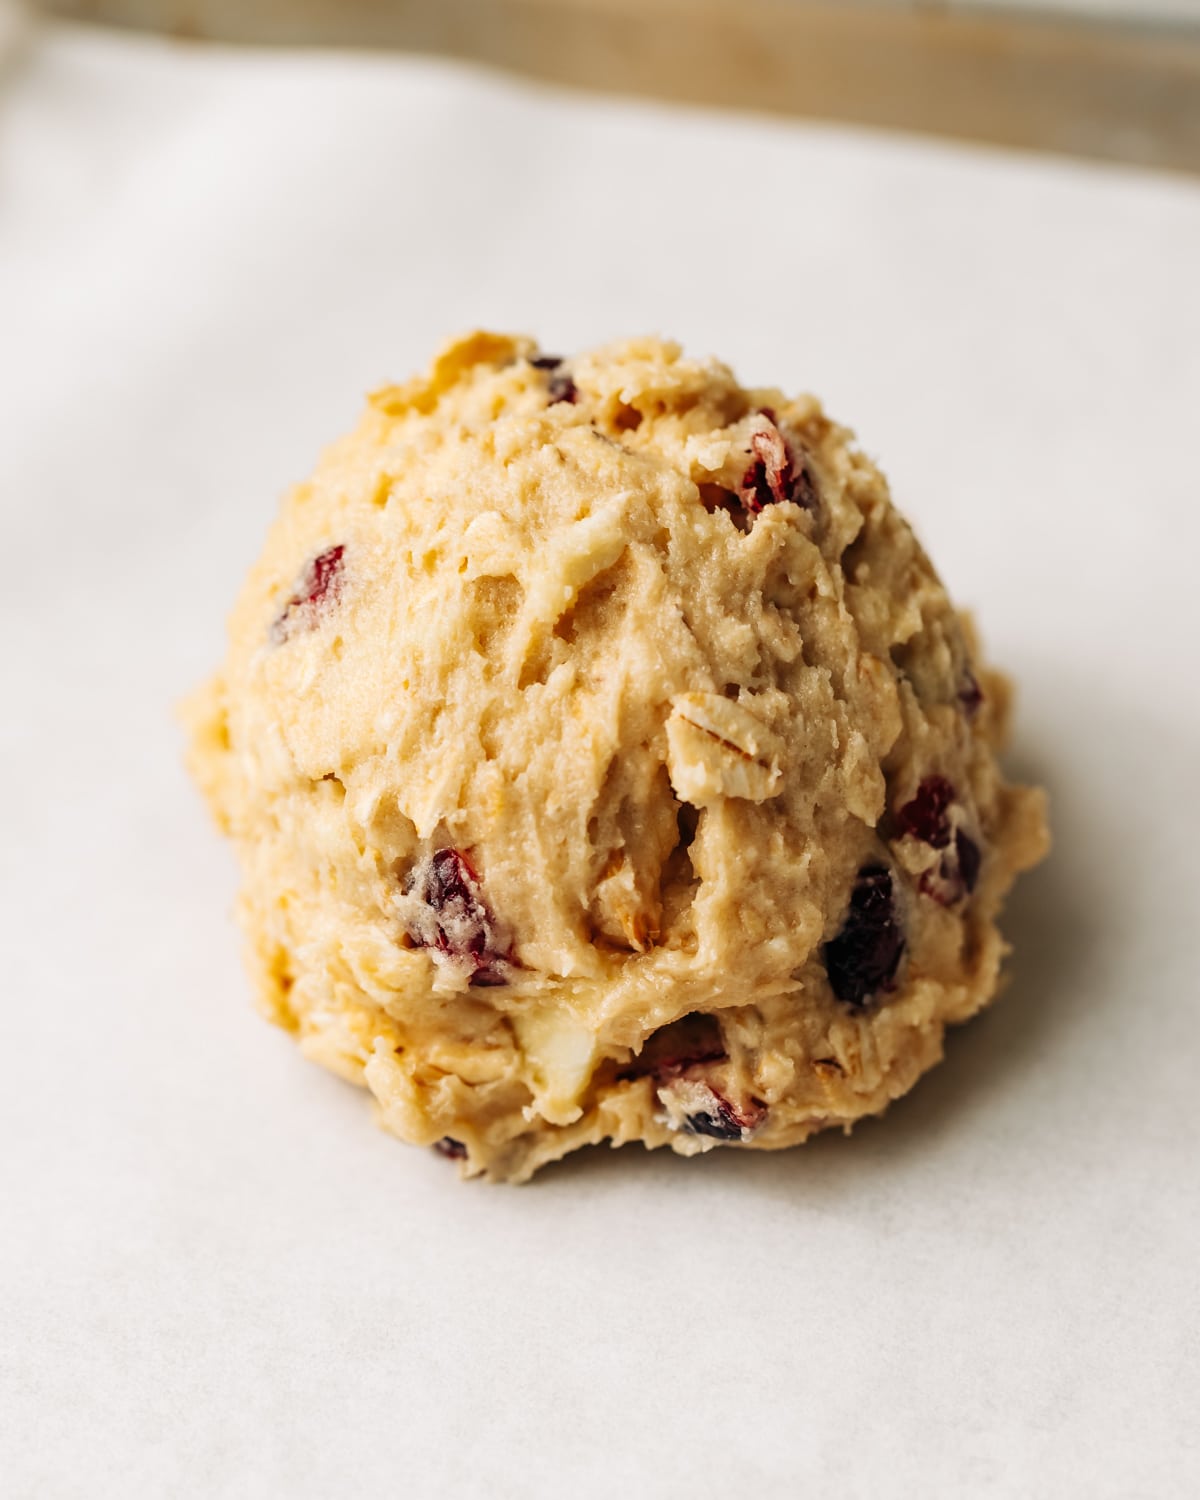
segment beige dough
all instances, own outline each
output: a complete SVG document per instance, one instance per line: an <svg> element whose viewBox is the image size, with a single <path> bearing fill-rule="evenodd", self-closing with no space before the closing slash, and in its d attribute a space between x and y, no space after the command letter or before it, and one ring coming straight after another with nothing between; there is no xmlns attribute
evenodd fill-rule
<svg viewBox="0 0 1200 1500"><path fill-rule="evenodd" d="M1005 947L994 920L1014 877L1047 849L1042 793L1006 784L996 763L1009 697L1004 680L981 665L971 637L873 465L812 398L740 387L726 366L647 338L554 363L526 340L479 333L447 346L426 377L375 392L356 431L327 451L313 479L290 492L232 615L227 663L189 705L192 768L244 868L240 911L261 1006L311 1057L370 1090L389 1131L459 1159L464 1172L517 1181L584 1143L639 1141L689 1155L721 1145L773 1150L880 1111L940 1058L944 1025L971 1016L995 994Z"/></svg>

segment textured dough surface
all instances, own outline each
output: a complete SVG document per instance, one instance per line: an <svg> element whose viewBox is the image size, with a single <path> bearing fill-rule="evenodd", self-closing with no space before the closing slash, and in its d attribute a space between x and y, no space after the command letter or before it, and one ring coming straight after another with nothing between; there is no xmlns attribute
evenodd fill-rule
<svg viewBox="0 0 1200 1500"><path fill-rule="evenodd" d="M982 667L971 636L872 464L812 398L742 388L725 366L652 339L623 342L557 363L523 339L478 333L447 346L426 377L373 393L357 430L328 450L311 480L291 491L234 609L226 664L189 705L192 769L243 865L240 910L260 1005L311 1057L370 1090L387 1129L459 1159L465 1172L518 1181L584 1143L637 1141L690 1154L721 1144L771 1150L882 1110L940 1058L944 1025L969 1017L995 994L1005 947L994 920L1012 880L1047 848L1042 793L1006 784L997 764L1009 697L1004 679Z"/></svg>

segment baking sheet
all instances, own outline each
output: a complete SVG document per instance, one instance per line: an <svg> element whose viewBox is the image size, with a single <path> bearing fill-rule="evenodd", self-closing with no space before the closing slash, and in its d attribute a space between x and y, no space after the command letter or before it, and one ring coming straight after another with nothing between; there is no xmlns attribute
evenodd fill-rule
<svg viewBox="0 0 1200 1500"><path fill-rule="evenodd" d="M1200 1486L1197 837L1197 411L1200 407L1200 188L1191 182L824 129L567 97L446 65L379 57L221 52L60 27L39 31L0 87L0 487L4 535L1 903L6 971L0 1018L0 1467L7 1496L793 1496L797 1494L1174 1497ZM353 417L365 388L420 367L442 335L478 324L532 331L555 350L649 329L726 356L746 379L816 389L880 459L934 559L1022 686L1013 768L1050 784L1057 851L1012 901L1012 985L997 1007L952 1038L947 1062L882 1122L778 1156L590 1151L520 1190L458 1183L447 1163L376 1132L363 1096L313 1067L251 1011L229 914L235 873L182 772L171 704L219 658L222 618L284 488Z"/></svg>

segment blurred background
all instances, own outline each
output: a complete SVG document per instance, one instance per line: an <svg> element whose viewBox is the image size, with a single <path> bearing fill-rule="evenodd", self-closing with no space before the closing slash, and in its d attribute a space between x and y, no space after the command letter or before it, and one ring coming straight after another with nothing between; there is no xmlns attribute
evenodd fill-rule
<svg viewBox="0 0 1200 1500"><path fill-rule="evenodd" d="M67 16L163 31L175 37L295 44L376 45L469 58L575 86L973 137L977 139L1200 170L1200 0L45 0L46 9Z"/></svg>

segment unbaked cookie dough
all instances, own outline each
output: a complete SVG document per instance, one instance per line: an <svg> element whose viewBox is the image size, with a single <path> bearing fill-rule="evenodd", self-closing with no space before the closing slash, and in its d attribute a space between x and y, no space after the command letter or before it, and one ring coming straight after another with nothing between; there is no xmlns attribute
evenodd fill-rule
<svg viewBox="0 0 1200 1500"><path fill-rule="evenodd" d="M192 769L244 868L240 910L260 1005L312 1058L369 1089L388 1130L459 1160L464 1173L517 1182L585 1143L638 1141L689 1156L719 1146L772 1150L882 1110L941 1057L944 1026L977 1012L995 993L1005 949L995 918L1012 880L1047 849L1042 793L1005 783L997 763L1009 697L1005 679L990 671L874 466L812 398L741 387L727 367L652 338L619 343L564 361L524 340L479 332L447 346L424 377L374 392L357 430L327 451L312 479L291 491L236 604L225 667L189 704Z"/></svg>

